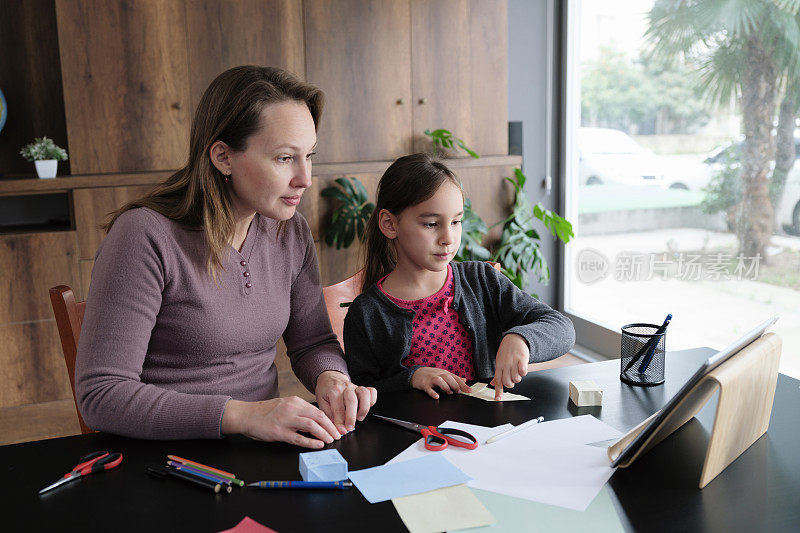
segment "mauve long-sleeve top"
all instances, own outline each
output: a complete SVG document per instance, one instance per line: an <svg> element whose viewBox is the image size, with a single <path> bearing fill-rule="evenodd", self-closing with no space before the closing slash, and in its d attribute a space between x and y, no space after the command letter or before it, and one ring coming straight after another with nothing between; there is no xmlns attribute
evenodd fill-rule
<svg viewBox="0 0 800 533"><path fill-rule="evenodd" d="M219 438L222 414L228 400L260 401L277 397L276 342L283 336L294 373L311 392L320 373L329 369L348 374L341 350L329 321L322 293L315 247L307 222L298 212L279 233L277 221L255 214L240 252L231 247L215 284L207 270L207 248L202 230L182 225L146 208L136 208L121 214L97 251L78 348L76 367L76 392L81 413L88 425L95 429L139 438L164 439Z"/></svg>

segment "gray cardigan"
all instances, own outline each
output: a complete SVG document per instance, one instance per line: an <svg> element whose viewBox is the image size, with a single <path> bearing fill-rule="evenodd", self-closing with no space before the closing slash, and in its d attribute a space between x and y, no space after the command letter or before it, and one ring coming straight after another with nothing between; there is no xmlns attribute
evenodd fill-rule
<svg viewBox="0 0 800 533"><path fill-rule="evenodd" d="M481 380L493 377L496 353L505 334L517 333L526 340L530 350L530 363L550 360L565 354L574 345L575 333L571 320L514 286L508 279L486 262L453 262L454 293L453 306L460 321L472 338L476 377ZM353 382L359 385L376 387L380 393L408 389L413 374L419 366L407 368L400 363L409 353L412 340L412 322L415 312L398 306L374 285L355 299L349 309L344 322L345 359Z"/></svg>

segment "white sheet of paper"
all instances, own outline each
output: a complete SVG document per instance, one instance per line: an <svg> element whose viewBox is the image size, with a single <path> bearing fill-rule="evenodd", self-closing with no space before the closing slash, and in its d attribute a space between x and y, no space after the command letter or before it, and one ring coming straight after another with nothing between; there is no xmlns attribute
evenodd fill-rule
<svg viewBox="0 0 800 533"><path fill-rule="evenodd" d="M465 430L475 435L480 444L475 450L451 447L439 452L473 479L467 486L582 511L588 506L613 473L605 448L590 446L586 444L620 436L619 431L589 415L553 421L546 421L488 445L483 444L487 438L513 427L509 424L493 428L449 421L440 425ZM429 453L420 439L389 462L405 461Z"/></svg>
<svg viewBox="0 0 800 533"><path fill-rule="evenodd" d="M484 383L476 383L471 386L472 392L470 393L460 393L464 395L477 398L488 401L512 401L529 400L531 399L523 395L516 394L505 391L503 393L500 400L495 400L495 392L493 388L488 388L488 384Z"/></svg>
<svg viewBox="0 0 800 533"><path fill-rule="evenodd" d="M614 472L605 449L579 444L549 440L534 441L523 437L528 433L522 431L520 439L515 435L483 447L481 454L461 454L451 461L473 479L468 486L475 488L581 511L585 510Z"/></svg>
<svg viewBox="0 0 800 533"><path fill-rule="evenodd" d="M465 485L454 486L404 497L391 499L394 506L410 533L434 533L458 529L474 528L493 524L496 520L471 490Z"/></svg>
<svg viewBox="0 0 800 533"><path fill-rule="evenodd" d="M526 438L555 440L579 444L588 444L611 439L618 439L622 436L621 432L590 415L581 416L544 422L530 426L519 433L506 437L511 438L524 433ZM504 432L498 431L494 435Z"/></svg>

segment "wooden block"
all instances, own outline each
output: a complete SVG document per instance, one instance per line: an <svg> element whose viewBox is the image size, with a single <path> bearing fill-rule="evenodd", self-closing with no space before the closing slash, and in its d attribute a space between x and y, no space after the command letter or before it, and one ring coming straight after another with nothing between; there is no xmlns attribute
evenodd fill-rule
<svg viewBox="0 0 800 533"><path fill-rule="evenodd" d="M578 407L587 406L598 406L602 404L602 389L593 381L587 380L585 381L570 381L569 386L569 396L571 401Z"/></svg>

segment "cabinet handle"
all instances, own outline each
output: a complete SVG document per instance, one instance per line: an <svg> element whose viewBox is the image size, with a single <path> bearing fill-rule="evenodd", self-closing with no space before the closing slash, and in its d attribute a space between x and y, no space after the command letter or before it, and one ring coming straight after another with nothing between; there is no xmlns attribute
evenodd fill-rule
<svg viewBox="0 0 800 533"><path fill-rule="evenodd" d="M399 98L396 100L396 104L398 105L402 105L404 104L404 100L403 98Z"/></svg>
<svg viewBox="0 0 800 533"><path fill-rule="evenodd" d="M183 109L182 108L182 103L180 102L174 102L171 107L177 110Z"/></svg>
<svg viewBox="0 0 800 533"><path fill-rule="evenodd" d="M426 97L425 97L418 99L419 104L422 105L426 104L428 100Z"/></svg>

